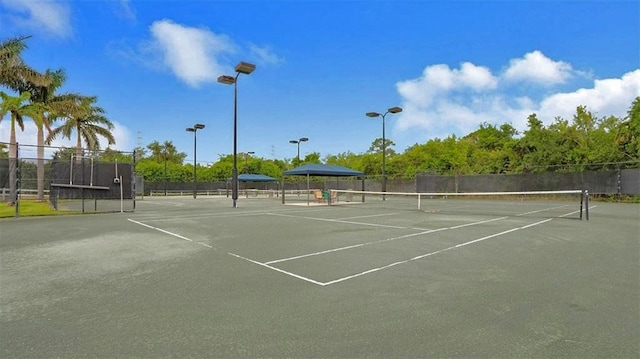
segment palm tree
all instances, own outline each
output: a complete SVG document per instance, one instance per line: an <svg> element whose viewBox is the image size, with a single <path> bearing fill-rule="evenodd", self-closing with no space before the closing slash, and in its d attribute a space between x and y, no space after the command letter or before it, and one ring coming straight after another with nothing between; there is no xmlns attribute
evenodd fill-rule
<svg viewBox="0 0 640 359"><path fill-rule="evenodd" d="M66 138L71 139L72 134L75 130L77 136L76 147L76 161L80 163L83 155L82 144L83 139L88 149L93 150L100 150L99 136L106 138L109 145L115 144L115 139L111 132L114 127L111 121L104 115L105 111L100 107L94 105L98 98L94 96L83 96L76 94L68 94L60 96L60 101L65 104L66 110L58 116L64 117L65 121L61 126L56 128L51 131L45 142L50 143L57 137L61 135Z"/></svg>
<svg viewBox="0 0 640 359"><path fill-rule="evenodd" d="M16 199L16 182L17 160L17 145L15 127L17 123L21 130L24 130L23 116L31 116L30 108L23 103L30 99L30 92L23 92L19 97L10 96L5 93L0 91L0 97L2 101L0 104L0 122L8 112L10 115L10 130L9 153L9 166L10 188L10 204L15 204L14 200Z"/></svg>
<svg viewBox="0 0 640 359"><path fill-rule="evenodd" d="M30 82L39 86L47 86L50 80L45 77L24 63L21 57L21 52L27 48L25 41L31 36L20 36L0 42L0 86L4 86L17 92L22 93L26 83Z"/></svg>
<svg viewBox="0 0 640 359"><path fill-rule="evenodd" d="M32 94L30 106L34 115L33 118L37 128L37 179L38 201L44 201L44 146L45 142L44 133L44 127L51 133L51 122L58 116L64 112L67 104L60 96L55 96L55 90L61 86L66 79L65 71L61 69L54 72L47 70L44 75L52 82L47 86L32 86L31 92Z"/></svg>

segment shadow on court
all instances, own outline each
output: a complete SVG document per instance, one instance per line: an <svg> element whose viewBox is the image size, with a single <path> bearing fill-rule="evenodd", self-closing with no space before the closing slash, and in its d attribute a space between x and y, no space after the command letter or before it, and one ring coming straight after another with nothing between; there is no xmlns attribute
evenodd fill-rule
<svg viewBox="0 0 640 359"><path fill-rule="evenodd" d="M0 221L0 356L7 357L210 357L365 358L432 357L637 358L640 354L640 224L640 205L593 203L589 222L557 216L526 215L531 209L514 207L510 215L441 213L380 206L285 206L276 199L240 199L238 208L231 208L231 199L225 198L146 198L136 203L136 212L51 218L19 218Z"/></svg>

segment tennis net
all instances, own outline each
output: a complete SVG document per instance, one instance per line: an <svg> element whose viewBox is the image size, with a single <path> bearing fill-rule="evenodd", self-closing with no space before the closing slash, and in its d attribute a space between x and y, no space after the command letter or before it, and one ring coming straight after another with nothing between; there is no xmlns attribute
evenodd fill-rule
<svg viewBox="0 0 640 359"><path fill-rule="evenodd" d="M424 193L359 191L353 190L331 190L331 205L344 205L357 204L367 208L375 208L401 210L416 210L428 213L449 214L483 214L513 216L526 216L550 218L564 218L589 219L589 196L587 190L538 191L516 192L486 192L464 193Z"/></svg>

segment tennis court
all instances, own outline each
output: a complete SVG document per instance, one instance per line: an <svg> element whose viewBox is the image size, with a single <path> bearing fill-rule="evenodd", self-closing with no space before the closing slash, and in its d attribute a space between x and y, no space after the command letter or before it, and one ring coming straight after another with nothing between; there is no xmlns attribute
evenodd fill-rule
<svg viewBox="0 0 640 359"><path fill-rule="evenodd" d="M640 352L640 205L590 202L590 221L580 220L580 204L573 199L521 200L425 198L418 209L412 199L369 198L363 203L339 199L333 206L308 202L306 195L288 196L286 206L277 198L240 198L238 208L231 208L230 198L152 197L136 202L136 212L50 218L20 218L1 221L1 353L3 357L349 357L366 358L413 357L498 357L637 358Z"/></svg>

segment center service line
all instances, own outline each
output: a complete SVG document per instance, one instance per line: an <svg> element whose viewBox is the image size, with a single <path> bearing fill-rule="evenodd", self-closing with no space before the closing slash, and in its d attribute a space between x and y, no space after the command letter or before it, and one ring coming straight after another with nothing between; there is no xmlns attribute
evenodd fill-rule
<svg viewBox="0 0 640 359"><path fill-rule="evenodd" d="M278 261L263 263L232 253L228 253L228 254L240 259L250 262L275 271L303 280L321 286L326 286L352 279L399 265L404 264L458 248L462 247L513 232L542 224L550 221L553 219L547 219L527 225L511 229L487 236L446 248L436 251L421 255L405 260L396 262L379 267L370 269L359 273L334 280L326 282L321 282L286 271L270 265L268 264ZM445 230L450 228L442 228L436 231Z"/></svg>
<svg viewBox="0 0 640 359"><path fill-rule="evenodd" d="M403 229L407 229L407 227L388 225L377 224L369 223L357 222L341 220L333 219L328 219L311 217L301 216L289 215L278 213L268 213L271 215L278 216L312 220L329 222L338 223L353 224L367 226L382 227L386 228Z"/></svg>
<svg viewBox="0 0 640 359"><path fill-rule="evenodd" d="M307 257L315 256L349 249L391 241L400 239L404 239L427 234L448 230L456 229L474 225L482 224L500 220L508 218L509 217L500 217L487 220L469 223L450 227L445 227L423 231L421 232L410 234L374 241L354 245L336 248L323 251L317 252L286 258L265 262L267 264L271 264L289 261Z"/></svg>
<svg viewBox="0 0 640 359"><path fill-rule="evenodd" d="M466 246L475 243L506 234L539 225L550 221L553 219L547 219L535 223L520 227L511 229L491 235L463 243L440 250L418 256L402 261L395 262L388 265L382 266L349 276L323 283L325 286L337 283L351 279L388 268L401 264L409 263L409 262L420 259L454 249Z"/></svg>

